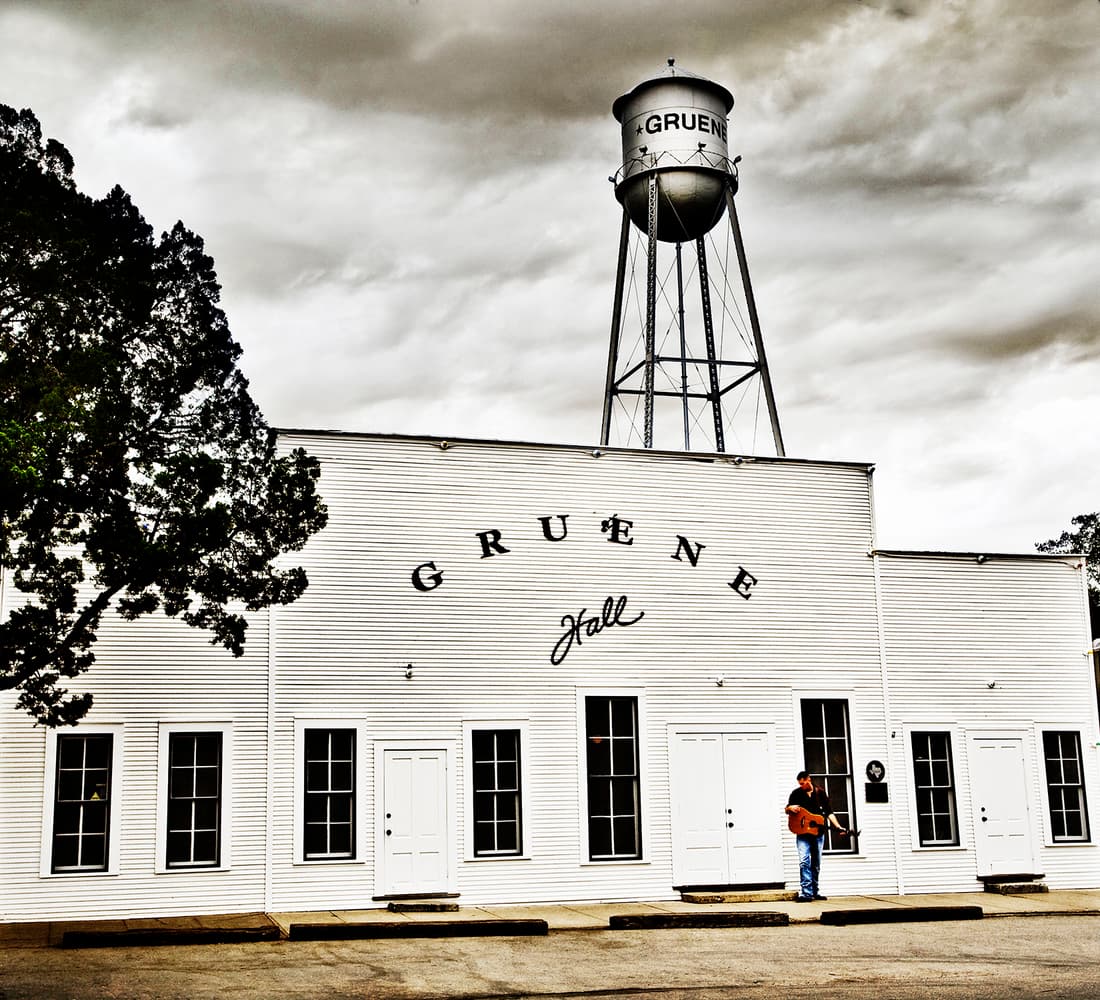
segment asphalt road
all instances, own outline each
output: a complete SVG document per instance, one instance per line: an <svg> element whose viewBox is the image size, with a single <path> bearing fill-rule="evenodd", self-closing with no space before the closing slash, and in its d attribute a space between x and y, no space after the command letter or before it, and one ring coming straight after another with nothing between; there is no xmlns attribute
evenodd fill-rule
<svg viewBox="0 0 1100 1000"><path fill-rule="evenodd" d="M813 924L778 928L557 932L542 938L480 938L329 942L289 942L154 948L56 949L8 949L0 952L0 1000L112 998L187 998L191 1000L242 998L509 998L631 997L635 1000L713 1000L726 997L904 1000L908 998L1100 998L1100 917L1053 916L956 922L830 927Z"/></svg>

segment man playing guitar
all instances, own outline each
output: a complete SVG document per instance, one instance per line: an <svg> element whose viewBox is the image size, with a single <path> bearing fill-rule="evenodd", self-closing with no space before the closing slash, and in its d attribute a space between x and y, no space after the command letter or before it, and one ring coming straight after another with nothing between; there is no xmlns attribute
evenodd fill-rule
<svg viewBox="0 0 1100 1000"><path fill-rule="evenodd" d="M809 772L802 770L796 776L798 786L790 794L785 810L788 815L788 827L795 833L800 865L800 892L796 899L797 903L827 899L818 892L820 869L826 821L842 835L847 834L832 811L823 789L813 785Z"/></svg>

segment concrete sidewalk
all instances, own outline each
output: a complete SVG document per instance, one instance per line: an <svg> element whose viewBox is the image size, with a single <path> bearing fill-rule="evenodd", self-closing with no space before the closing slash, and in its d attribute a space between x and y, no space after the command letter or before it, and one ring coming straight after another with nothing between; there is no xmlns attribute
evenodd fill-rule
<svg viewBox="0 0 1100 1000"><path fill-rule="evenodd" d="M777 892L776 897L702 903L679 900L626 903L535 904L523 906L462 906L450 912L395 912L383 909L238 914L139 919L0 924L0 947L94 947L247 942L265 940L540 934L564 931L606 931L618 928L769 926L822 923L834 924L990 918L1008 916L1100 915L1100 889L1002 895L988 892L834 897L826 901L799 904Z"/></svg>

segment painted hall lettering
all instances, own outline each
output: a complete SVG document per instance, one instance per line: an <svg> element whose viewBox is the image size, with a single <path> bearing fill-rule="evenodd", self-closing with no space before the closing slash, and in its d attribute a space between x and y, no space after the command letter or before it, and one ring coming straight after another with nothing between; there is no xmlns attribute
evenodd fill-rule
<svg viewBox="0 0 1100 1000"><path fill-rule="evenodd" d="M582 636L589 637L595 636L610 626L626 627L635 624L644 617L645 611L639 612L635 618L623 619L628 599L626 595L616 598L609 596L604 600L601 613L589 615L587 608L582 608L577 615L565 614L561 619L561 624L566 630L559 638L551 651L550 662L555 665L562 663L575 643L578 647L582 645Z"/></svg>

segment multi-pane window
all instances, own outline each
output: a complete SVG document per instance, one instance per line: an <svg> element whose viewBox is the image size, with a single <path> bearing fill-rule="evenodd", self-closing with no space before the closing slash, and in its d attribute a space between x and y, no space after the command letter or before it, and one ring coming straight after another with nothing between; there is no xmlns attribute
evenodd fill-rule
<svg viewBox="0 0 1100 1000"><path fill-rule="evenodd" d="M66 735L57 736L57 765L55 785L51 868L53 872L82 871L107 871L109 858L110 812L113 740L112 734Z"/></svg>
<svg viewBox="0 0 1100 1000"><path fill-rule="evenodd" d="M922 731L911 734L916 802L918 837L921 846L950 846L959 844L956 804L950 733Z"/></svg>
<svg viewBox="0 0 1100 1000"><path fill-rule="evenodd" d="M591 860L639 859L642 855L640 801L638 720L637 698L620 696L587 696L585 700L585 741L586 745L589 854Z"/></svg>
<svg viewBox="0 0 1100 1000"><path fill-rule="evenodd" d="M1054 842L1089 841L1089 833L1083 774L1080 735L1074 731L1048 731L1043 733L1045 769L1052 837Z"/></svg>
<svg viewBox="0 0 1100 1000"><path fill-rule="evenodd" d="M854 787L851 758L847 699L801 699L804 768L810 772L814 785L822 786L840 825L848 830L855 830ZM855 836L840 837L835 829L829 824L825 844L826 851L853 853L857 848Z"/></svg>
<svg viewBox="0 0 1100 1000"><path fill-rule="evenodd" d="M304 809L303 854L305 859L353 859L355 852L355 766L356 730L352 728L335 729L306 729L304 733Z"/></svg>
<svg viewBox="0 0 1100 1000"><path fill-rule="evenodd" d="M220 865L222 804L222 732L172 732L168 737L167 821L165 862L167 868L189 868L216 867Z"/></svg>
<svg viewBox="0 0 1100 1000"><path fill-rule="evenodd" d="M516 729L472 730L471 736L474 843L474 856L507 856L522 854L520 758L520 731Z"/></svg>

